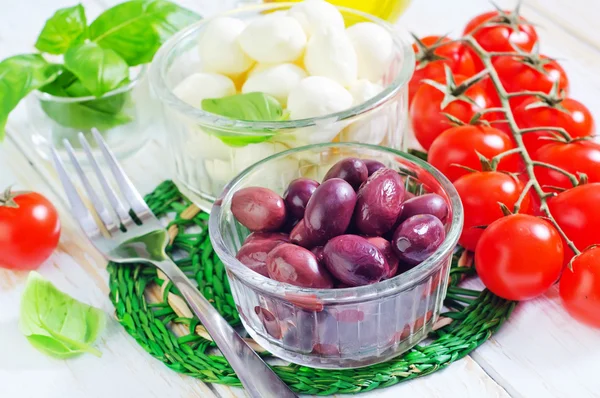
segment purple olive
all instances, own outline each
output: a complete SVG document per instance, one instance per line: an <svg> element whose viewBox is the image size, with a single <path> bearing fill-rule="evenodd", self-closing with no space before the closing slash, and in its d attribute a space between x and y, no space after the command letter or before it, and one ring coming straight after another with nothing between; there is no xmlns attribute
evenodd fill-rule
<svg viewBox="0 0 600 398"><path fill-rule="evenodd" d="M269 277L266 262L268 253L277 246L285 243L285 241L274 239L270 240L267 239L263 240L255 240L245 244L241 247L235 257L243 264L252 270L264 276Z"/></svg>
<svg viewBox="0 0 600 398"><path fill-rule="evenodd" d="M365 238L355 235L341 235L330 240L324 247L324 261L327 268L336 279L349 286L360 286L378 282L388 275L389 269L387 262L383 254L372 244L368 242Z"/></svg>
<svg viewBox="0 0 600 398"><path fill-rule="evenodd" d="M322 246L317 246L313 248L312 247L311 251L315 256L320 264L323 264L323 260L324 254L323 255L324 249L324 247Z"/></svg>
<svg viewBox="0 0 600 398"><path fill-rule="evenodd" d="M376 172L378 170L386 167L384 164L378 161L370 159L366 159L362 161L365 163L368 171L368 176L370 176Z"/></svg>
<svg viewBox="0 0 600 398"><path fill-rule="evenodd" d="M331 277L325 268L320 266L314 254L307 249L291 244L285 243L278 246L269 253L267 257L267 263L268 273L271 278L277 281L291 284L297 286L311 288L333 288L333 283Z"/></svg>
<svg viewBox="0 0 600 398"><path fill-rule="evenodd" d="M446 201L439 195L431 193L419 196L403 201L401 214L398 221L401 222L415 215L422 214L429 214L434 216L444 222L448 213L448 206Z"/></svg>
<svg viewBox="0 0 600 398"><path fill-rule="evenodd" d="M292 181L284 194L284 198L289 216L291 216L298 220L303 218L306 206L311 196L320 184L316 181L305 178L299 178Z"/></svg>
<svg viewBox="0 0 600 398"><path fill-rule="evenodd" d="M266 233L260 232L253 232L245 238L244 244L252 243L262 241L269 241L274 240L281 241L285 243L289 243L289 237L286 233L272 232L273 233L265 232Z"/></svg>
<svg viewBox="0 0 600 398"><path fill-rule="evenodd" d="M445 231L444 226L438 218L432 215L426 214L412 216L404 221L395 231L392 242L392 247L401 262L410 265L416 265L422 262L438 249L445 239Z"/></svg>
<svg viewBox="0 0 600 398"><path fill-rule="evenodd" d="M256 314L261 321L266 330L273 338L278 339L282 339L282 331L279 322L275 316L272 312L264 308L259 306L255 306L254 310Z"/></svg>
<svg viewBox="0 0 600 398"><path fill-rule="evenodd" d="M323 244L330 239L344 233L347 229L350 223L356 202L357 195L351 185L344 180L337 178L333 178L325 181L316 189L308 203L304 217L304 221L305 227L309 235L316 245Z"/></svg>
<svg viewBox="0 0 600 398"><path fill-rule="evenodd" d="M357 201L354 218L358 230L363 234L373 236L381 236L391 229L395 224L400 213L405 191L403 182L399 174L395 171L391 169L380 169L367 179L366 183L359 189L357 196Z"/></svg>
<svg viewBox="0 0 600 398"><path fill-rule="evenodd" d="M311 233L307 229L304 220L300 220L292 230L290 233L290 241L295 244L301 246L305 248L310 249L316 246L316 241Z"/></svg>
<svg viewBox="0 0 600 398"><path fill-rule="evenodd" d="M259 187L247 187L235 192L232 198L231 210L237 221L252 231L265 232L278 230L284 223L286 219L286 211L285 204L282 198L270 189Z"/></svg>
<svg viewBox="0 0 600 398"><path fill-rule="evenodd" d="M395 276L398 270L399 261L397 257L393 251L391 243L385 239L381 237L370 237L366 240L377 248L384 256L387 262L389 268L389 272L383 279L389 279Z"/></svg>
<svg viewBox="0 0 600 398"><path fill-rule="evenodd" d="M322 181L325 181L334 178L341 178L350 184L355 190L359 188L362 183L368 179L368 170L366 165L361 159L355 158L345 158L332 166L326 174Z"/></svg>

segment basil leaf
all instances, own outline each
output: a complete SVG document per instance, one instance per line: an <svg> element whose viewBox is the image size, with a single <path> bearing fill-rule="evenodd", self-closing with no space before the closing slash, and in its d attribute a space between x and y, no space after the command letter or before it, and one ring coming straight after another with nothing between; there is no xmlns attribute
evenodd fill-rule
<svg viewBox="0 0 600 398"><path fill-rule="evenodd" d="M20 313L20 329L34 347L45 354L58 358L69 358L86 352L101 357L101 352L91 346L105 325L105 314L100 310L78 301L62 292L36 272L31 272L22 298Z"/></svg>
<svg viewBox="0 0 600 398"><path fill-rule="evenodd" d="M65 67L77 77L86 89L90 91L93 95L99 97L108 92L118 87L129 75L128 65L117 53L110 49L106 49L101 47L95 43L89 42L71 47L66 53L64 57Z"/></svg>
<svg viewBox="0 0 600 398"><path fill-rule="evenodd" d="M202 109L208 112L223 116L232 119L248 121L275 121L282 120L284 116L283 110L281 104L273 97L267 94L260 92L252 92L254 93L240 94L214 99L204 99L202 102ZM244 131L240 131L238 135L229 131L225 131L215 128L207 131L216 136L226 144L233 146L244 146L253 143L260 143L272 137L277 132L270 130L263 130L264 134L260 134L244 135Z"/></svg>
<svg viewBox="0 0 600 398"><path fill-rule="evenodd" d="M14 109L23 98L33 90L37 89L52 81L58 76L61 66L49 63L40 54L26 54L11 57L0 62L0 141L4 136L4 130L9 113Z"/></svg>
<svg viewBox="0 0 600 398"><path fill-rule="evenodd" d="M59 9L51 18L47 20L36 42L35 47L42 52L53 54L64 54L71 45L85 41L87 33L87 23L84 9L82 5L78 4L79 5L67 8Z"/></svg>
<svg viewBox="0 0 600 398"><path fill-rule="evenodd" d="M124 92L110 96L88 101L64 102L40 99L40 106L49 117L62 126L79 130L89 130L94 127L100 130L106 130L132 121L131 117L123 111L129 102L130 92ZM72 73L65 71L56 80L40 89L42 91L58 97L81 97L90 96L90 93ZM129 80L125 80L122 84L127 84Z"/></svg>
<svg viewBox="0 0 600 398"><path fill-rule="evenodd" d="M100 15L89 27L89 38L103 47L114 50L131 66L150 62L158 49L172 34L198 20L199 16L191 11L164 0L133 0L118 5L109 9Z"/></svg>

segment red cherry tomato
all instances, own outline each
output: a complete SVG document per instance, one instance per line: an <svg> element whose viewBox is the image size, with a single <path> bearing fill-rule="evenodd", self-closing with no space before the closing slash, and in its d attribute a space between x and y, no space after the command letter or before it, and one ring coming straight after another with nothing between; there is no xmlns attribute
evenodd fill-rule
<svg viewBox="0 0 600 398"><path fill-rule="evenodd" d="M496 58L493 62L494 67L497 72L503 86L508 93L512 93L522 91L540 91L549 94L554 84L557 80L559 92L564 96L568 95L569 81L563 68L555 61L541 55L539 60L520 57L502 56ZM515 97L510 100L511 108L515 108L526 100L528 97ZM541 68L543 72L535 68Z"/></svg>
<svg viewBox="0 0 600 398"><path fill-rule="evenodd" d="M569 268L564 270L559 285L559 292L565 307L571 316L582 322L595 327L600 328L600 247L596 246L587 250L575 259L572 264L572 272Z"/></svg>
<svg viewBox="0 0 600 398"><path fill-rule="evenodd" d="M460 177L471 172L456 165L465 166L481 172L482 168L477 152L489 159L499 154L515 148L511 139L503 132L493 127L465 125L451 128L445 131L435 139L428 152L428 162L442 172L450 181L454 181ZM498 166L498 170L502 171L517 172L519 168L519 155L515 154L502 158Z"/></svg>
<svg viewBox="0 0 600 398"><path fill-rule="evenodd" d="M464 210L464 224L463 231L459 240L459 244L469 250L474 251L484 230L477 227L487 226L504 216L498 203L502 203L512 210L524 187L522 182L506 174L499 172L475 172L461 177L453 183L461 199ZM530 210L530 199L528 194L520 205L524 214Z"/></svg>
<svg viewBox="0 0 600 398"><path fill-rule="evenodd" d="M551 224L540 218L523 214L516 214L499 219L486 228L480 239L475 252L475 264L477 272L482 281L489 290L500 297L511 300L527 300L542 294L558 280L562 269L563 245L559 234Z"/></svg>
<svg viewBox="0 0 600 398"><path fill-rule="evenodd" d="M475 74L475 65L471 54L465 46L457 42L443 45L432 51L421 50L417 44L413 44L413 49L417 58L416 67L413 75L409 83L409 104L420 86L423 79L427 79L438 80L443 79L445 72L445 65L449 66L453 73L468 76ZM423 44L428 47L439 42L449 42L450 39L437 36L428 36L420 39Z"/></svg>
<svg viewBox="0 0 600 398"><path fill-rule="evenodd" d="M435 139L444 131L453 126L443 113L449 114L457 118L466 123L478 112L485 108L488 104L489 100L482 87L478 83L468 88L464 94L467 97L471 99L474 103L470 103L461 99L454 100L442 108L442 104L446 94L439 89L428 84L422 84L416 93L410 106L410 114L414 133L417 140L427 151ZM466 80L465 76L455 74L454 78L457 85ZM445 78L439 82L445 82Z"/></svg>
<svg viewBox="0 0 600 398"><path fill-rule="evenodd" d="M513 46L517 46L526 52L531 52L537 41L537 34L533 26L527 22L525 18L515 15L509 11L504 11L503 14L498 11L491 11L479 15L472 19L466 26L464 30L464 34L468 34L472 32L475 39L487 52L514 52ZM497 25L492 26L477 28L487 22L493 22ZM483 68L478 58L476 58L478 62L476 66ZM512 29L516 25L519 29ZM476 28L477 32L473 32Z"/></svg>
<svg viewBox="0 0 600 398"><path fill-rule="evenodd" d="M582 185L561 193L548 201L549 208L552 215L564 232L580 251L582 251L592 245L596 244L600 244L600 233L598 229L600 222L600 183L591 183ZM573 257L573 252L565 245L565 264Z"/></svg>
<svg viewBox="0 0 600 398"><path fill-rule="evenodd" d="M578 101L567 97L558 104L554 106L529 107L540 100L536 98L528 98L519 106L513 112L515 120L519 128L552 127L559 127L563 128L570 134L571 138L585 137L593 135L595 130L593 117L587 107ZM551 132L542 130L541 131L526 133L523 137L524 143L530 154L533 154L544 145L548 144L547 140L540 140L541 137L552 137Z"/></svg>
<svg viewBox="0 0 600 398"><path fill-rule="evenodd" d="M60 221L55 207L44 197L37 193L31 192L27 193L16 193L0 199L0 267L17 270L28 270L35 269L49 257L58 245L61 230Z"/></svg>
<svg viewBox="0 0 600 398"><path fill-rule="evenodd" d="M538 161L556 166L575 175L578 173L586 173L589 182L600 182L600 144L590 141L577 141L569 143L556 142L545 145L536 152L535 157ZM536 178L542 186L551 186L569 189L573 186L568 177L561 173L545 167L536 166L535 169Z"/></svg>

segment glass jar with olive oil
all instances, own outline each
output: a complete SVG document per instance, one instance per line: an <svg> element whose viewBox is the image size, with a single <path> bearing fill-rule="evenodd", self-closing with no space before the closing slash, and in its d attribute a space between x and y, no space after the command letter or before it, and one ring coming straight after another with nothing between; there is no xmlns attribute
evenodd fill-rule
<svg viewBox="0 0 600 398"><path fill-rule="evenodd" d="M397 19L404 11L410 2L410 0L326 0L335 5L342 6L365 12L391 22L395 22ZM289 2L290 0L263 0L266 2L277 2L275 3ZM300 0L292 0L290 1L302 1Z"/></svg>

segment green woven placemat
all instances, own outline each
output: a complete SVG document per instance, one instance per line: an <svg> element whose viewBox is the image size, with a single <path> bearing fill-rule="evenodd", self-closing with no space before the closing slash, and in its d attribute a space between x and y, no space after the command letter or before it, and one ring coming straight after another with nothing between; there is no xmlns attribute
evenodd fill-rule
<svg viewBox="0 0 600 398"><path fill-rule="evenodd" d="M475 273L470 256L458 249L453 258L448 291L445 304L451 311L442 314L438 325L444 325L432 333L430 344L416 346L405 354L387 362L360 369L335 371L315 369L297 365L273 366L276 373L297 393L322 395L363 392L385 387L432 373L467 355L490 337L508 318L516 303L502 299L485 290L481 292L457 287L458 282ZM147 352L173 370L199 379L205 382L240 386L240 382L225 358L215 353L215 346L210 337L182 301L176 288L152 267L140 264L135 266L110 263L108 267L110 278L110 298L115 306L117 318L127 331ZM182 195L171 181L165 181L145 198L153 212L160 217L168 216L171 220L167 228L173 241L167 249L187 276L197 282L199 289L204 295L233 326L239 325L240 321L230 290L224 267L212 248L207 231L208 214L199 211Z"/></svg>

